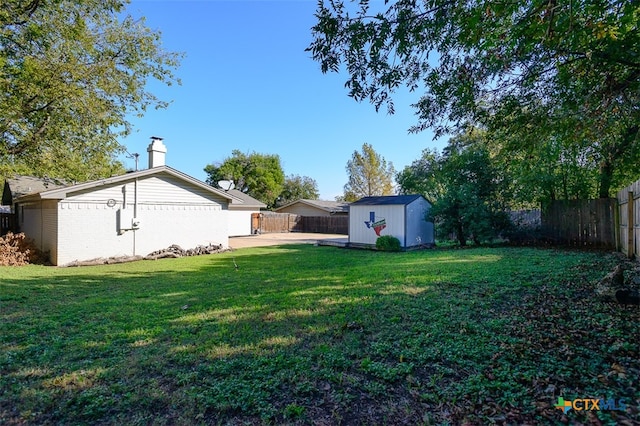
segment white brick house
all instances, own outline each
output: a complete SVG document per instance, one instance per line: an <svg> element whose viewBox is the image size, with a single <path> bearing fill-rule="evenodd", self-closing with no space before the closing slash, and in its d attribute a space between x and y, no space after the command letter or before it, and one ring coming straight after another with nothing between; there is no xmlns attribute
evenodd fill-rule
<svg viewBox="0 0 640 426"><path fill-rule="evenodd" d="M146 255L153 251L177 244L186 249L211 243L228 246L229 226L229 204L233 202L241 204L242 200L163 164L166 150L158 138L148 148L150 168L110 178L47 190L19 197L15 203L19 229L36 242L39 249L49 252L51 262L55 265L64 265L77 260L87 260L102 257L130 255Z"/></svg>

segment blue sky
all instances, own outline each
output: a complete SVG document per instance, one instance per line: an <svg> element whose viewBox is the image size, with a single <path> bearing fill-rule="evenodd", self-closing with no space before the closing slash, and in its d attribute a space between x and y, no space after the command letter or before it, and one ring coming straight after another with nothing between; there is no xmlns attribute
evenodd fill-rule
<svg viewBox="0 0 640 426"><path fill-rule="evenodd" d="M235 150L279 155L285 175L309 176L318 183L321 199L331 200L342 194L347 178L345 167L353 152L367 142L399 171L416 159L425 148L442 148L444 141L434 142L432 133L408 134L408 128L417 121L411 106L417 95L405 93L394 98L396 113L390 116L384 111L377 113L370 103L358 103L348 97L344 85L346 74L322 74L319 66L305 49L311 41L311 28L315 23L316 0L240 0L232 1L210 0L133 0L127 10L130 15L146 17L147 26L162 33L162 43L166 50L182 52L186 55L176 73L183 85L170 87L151 81L148 89L160 98L172 102L166 110L150 110L143 118L131 117L134 132L122 141L129 151L141 154L140 168L146 167L147 149L151 136L163 137L167 149L167 165L202 180L207 179L203 169L208 164L221 162ZM124 158L125 167L134 168L134 160Z"/></svg>

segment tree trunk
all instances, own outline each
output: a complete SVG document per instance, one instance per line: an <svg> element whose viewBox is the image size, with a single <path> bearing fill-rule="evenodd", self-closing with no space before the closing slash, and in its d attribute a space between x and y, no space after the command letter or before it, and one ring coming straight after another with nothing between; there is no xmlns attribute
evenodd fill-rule
<svg viewBox="0 0 640 426"><path fill-rule="evenodd" d="M599 169L600 173L599 181L599 198L608 198L611 187L615 169L614 165L620 162L620 160L628 151L634 147L634 142L638 136L640 130L640 126L635 125L628 128L621 136L619 142L612 147L611 148L600 165Z"/></svg>
<svg viewBox="0 0 640 426"><path fill-rule="evenodd" d="M458 220L456 234L457 232L457 238L459 242L461 247L467 246L466 245L466 238L462 224L462 223Z"/></svg>
<svg viewBox="0 0 640 426"><path fill-rule="evenodd" d="M599 189L598 198L608 198L611 186L613 175L613 164L607 159L600 165Z"/></svg>

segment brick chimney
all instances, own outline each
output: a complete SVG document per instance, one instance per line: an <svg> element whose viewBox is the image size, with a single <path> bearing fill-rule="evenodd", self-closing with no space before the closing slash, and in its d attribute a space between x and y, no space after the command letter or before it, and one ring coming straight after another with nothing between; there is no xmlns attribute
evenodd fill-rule
<svg viewBox="0 0 640 426"><path fill-rule="evenodd" d="M152 141L146 150L149 154L149 163L148 167L152 168L165 165L165 158L167 150L163 142L163 138L153 136L151 139Z"/></svg>

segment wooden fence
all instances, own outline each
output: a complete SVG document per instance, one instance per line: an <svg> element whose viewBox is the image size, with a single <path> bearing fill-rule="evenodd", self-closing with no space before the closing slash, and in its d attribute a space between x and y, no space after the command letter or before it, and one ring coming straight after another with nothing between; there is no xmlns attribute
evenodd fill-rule
<svg viewBox="0 0 640 426"><path fill-rule="evenodd" d="M348 234L348 216L304 216L287 213L263 212L252 214L252 231L256 232L265 233L298 232L323 233Z"/></svg>
<svg viewBox="0 0 640 426"><path fill-rule="evenodd" d="M15 232L15 215L11 213L0 213L0 235L5 235L7 232L11 231Z"/></svg>
<svg viewBox="0 0 640 426"><path fill-rule="evenodd" d="M640 258L640 179L631 185L618 192L616 198L585 200L556 201L542 211L541 230L544 239L553 243L613 249L620 251L629 257Z"/></svg>
<svg viewBox="0 0 640 426"><path fill-rule="evenodd" d="M319 233L342 234L348 234L349 220L348 216L301 216L301 232Z"/></svg>
<svg viewBox="0 0 640 426"><path fill-rule="evenodd" d="M297 216L292 214L268 212L252 213L252 231L260 233L272 233L289 232L296 226Z"/></svg>
<svg viewBox="0 0 640 426"><path fill-rule="evenodd" d="M633 257L640 258L640 179L633 184L622 190L617 193L617 199L619 207L619 224L617 228L618 244L618 249L629 257Z"/></svg>
<svg viewBox="0 0 640 426"><path fill-rule="evenodd" d="M542 237L549 242L556 244L613 249L617 248L615 226L618 200L614 198L591 200L559 200L554 202L542 209L541 226Z"/></svg>

